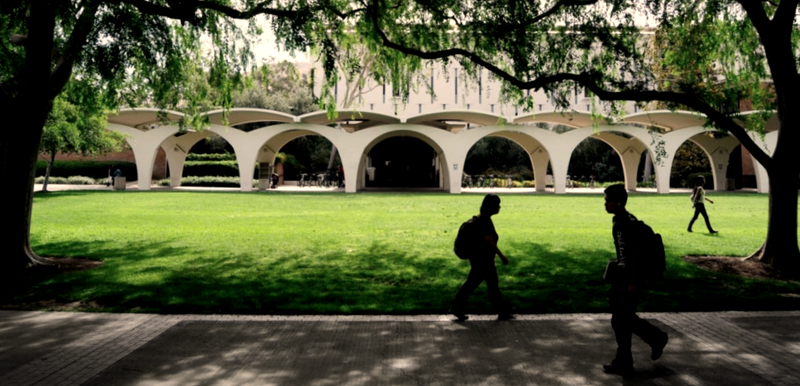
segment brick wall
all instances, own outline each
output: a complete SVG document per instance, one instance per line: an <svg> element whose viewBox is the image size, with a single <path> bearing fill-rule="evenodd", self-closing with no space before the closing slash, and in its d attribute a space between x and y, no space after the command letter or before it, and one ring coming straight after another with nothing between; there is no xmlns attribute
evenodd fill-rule
<svg viewBox="0 0 800 386"><path fill-rule="evenodd" d="M134 154L132 150L126 146L126 149L120 152L113 152L98 156L86 156L71 153L69 154L58 153L55 159L60 161L77 160L106 161L136 162ZM156 157L152 177L154 181L166 178L167 174L166 161L166 155L162 148L159 147Z"/></svg>

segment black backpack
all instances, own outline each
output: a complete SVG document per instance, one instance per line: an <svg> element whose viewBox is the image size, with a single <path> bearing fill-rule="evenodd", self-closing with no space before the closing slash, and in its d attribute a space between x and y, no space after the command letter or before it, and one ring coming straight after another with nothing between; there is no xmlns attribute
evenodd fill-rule
<svg viewBox="0 0 800 386"><path fill-rule="evenodd" d="M643 266L645 275L644 276L647 280L661 279L666 269L666 261L665 250L662 238L660 234L654 232L652 228L638 219L635 223L636 234L638 241L637 246L637 250L639 258L639 263Z"/></svg>
<svg viewBox="0 0 800 386"><path fill-rule="evenodd" d="M476 239L474 234L475 221L474 217L461 224L454 243L454 253L461 259L466 260L473 256L476 250Z"/></svg>

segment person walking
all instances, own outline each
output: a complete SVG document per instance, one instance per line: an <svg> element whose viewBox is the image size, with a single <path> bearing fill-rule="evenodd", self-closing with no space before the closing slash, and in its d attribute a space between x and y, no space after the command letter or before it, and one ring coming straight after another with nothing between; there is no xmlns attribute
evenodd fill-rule
<svg viewBox="0 0 800 386"><path fill-rule="evenodd" d="M474 250L470 252L469 258L471 269L465 282L461 287L452 303L450 311L460 322L469 319L465 312L466 304L469 297L480 284L485 281L487 286L489 297L496 312L499 320L507 320L516 318L504 307L494 256L499 255L505 266L510 262L497 246L499 238L490 216L500 213L500 198L494 194L487 194L484 198L480 210L480 214L470 219L469 238L474 241Z"/></svg>
<svg viewBox="0 0 800 386"><path fill-rule="evenodd" d="M638 238L636 232L635 225L638 220L626 210L627 192L623 184L616 184L605 189L605 211L614 215L612 233L617 259L614 265L610 264L607 269L611 284L608 296L612 315L611 322L617 345L616 355L611 363L603 366L606 373L625 375L631 374L634 370L631 349L632 335L635 334L651 347L651 359L656 360L660 358L668 341L668 334L635 315L644 287L644 272L637 272L637 268L645 266L639 263L640 251L644 249L637 245Z"/></svg>
<svg viewBox="0 0 800 386"><path fill-rule="evenodd" d="M692 228L699 215L702 214L709 233L714 234L718 233L718 231L714 230L711 225L709 219L705 206L705 201L707 201L714 205L714 202L706 197L703 187L705 183L705 178L701 175L696 177L692 195L692 201L695 211L686 231L692 232Z"/></svg>

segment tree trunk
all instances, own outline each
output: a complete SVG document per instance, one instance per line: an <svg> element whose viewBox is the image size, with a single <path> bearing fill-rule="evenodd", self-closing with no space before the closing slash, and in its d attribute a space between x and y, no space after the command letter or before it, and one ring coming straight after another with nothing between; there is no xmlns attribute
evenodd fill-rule
<svg viewBox="0 0 800 386"><path fill-rule="evenodd" d="M42 192L47 192L47 188L52 166L54 162L56 154L56 150L52 150L50 154L51 154L51 156L46 169L46 172L43 184Z"/></svg>
<svg viewBox="0 0 800 386"><path fill-rule="evenodd" d="M2 114L10 120L0 133L0 179L4 186L4 199L0 206L0 216L7 226L6 230L0 233L0 247L3 251L3 266L5 273L16 271L36 264L47 264L48 260L37 256L33 251L30 244L30 232L33 198L33 190L35 169L44 122L50 110L41 107L32 109L30 105L24 108L25 103L14 103ZM28 114L21 114L20 111L28 111Z"/></svg>
<svg viewBox="0 0 800 386"><path fill-rule="evenodd" d="M764 245L750 257L750 258L766 263L783 272L796 275L800 273L800 253L797 236L798 224L798 185L797 181L798 167L790 164L775 163L773 171L769 173L769 211L767 235Z"/></svg>

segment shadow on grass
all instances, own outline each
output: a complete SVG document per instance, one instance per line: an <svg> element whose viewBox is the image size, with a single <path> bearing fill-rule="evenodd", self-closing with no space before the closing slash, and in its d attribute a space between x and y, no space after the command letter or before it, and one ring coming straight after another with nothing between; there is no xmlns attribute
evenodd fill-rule
<svg viewBox="0 0 800 386"><path fill-rule="evenodd" d="M176 246L173 241L127 245L75 241L39 245L36 250L57 251L63 256L82 256L106 261L102 267L89 271L40 276L21 276L11 291L0 296L0 304L33 303L54 300L60 304L79 302L90 305L83 309L114 312L129 311L168 313L311 314L406 314L445 313L454 295L467 276L470 264L453 256L426 256L401 250L376 242L362 251L315 251L276 256L256 256L232 252L223 256L194 256L192 251ZM501 290L514 313L560 313L607 312L606 285L601 278L607 260L615 257L611 251L596 249L555 250L547 244L510 242L505 250L513 262L507 266L498 265ZM652 284L640 307L641 311L692 311L800 309L800 299L778 296L782 293L800 291L798 284L744 279L704 271L671 257L666 278ZM470 299L467 313L493 313L483 284Z"/></svg>

